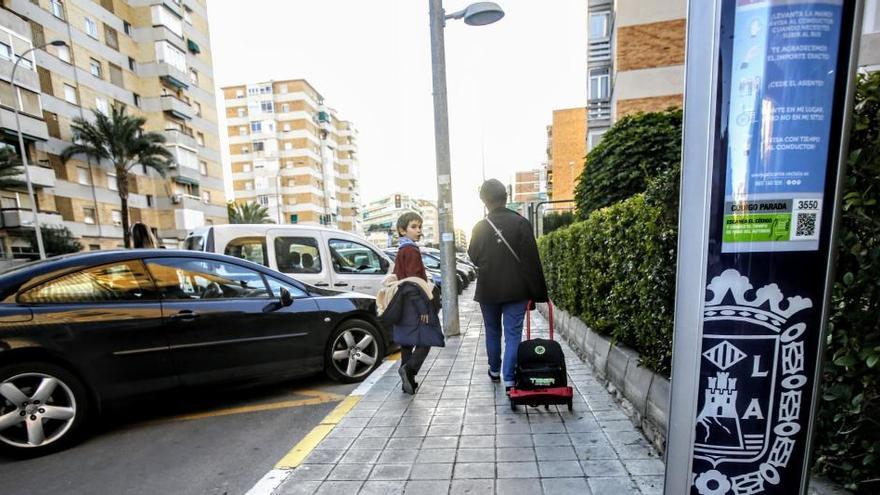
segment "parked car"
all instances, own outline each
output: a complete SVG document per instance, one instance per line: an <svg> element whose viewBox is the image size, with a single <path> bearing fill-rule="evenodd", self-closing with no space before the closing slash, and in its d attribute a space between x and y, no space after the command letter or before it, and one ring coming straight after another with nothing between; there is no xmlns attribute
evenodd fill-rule
<svg viewBox="0 0 880 495"><path fill-rule="evenodd" d="M428 273L436 273L439 278L441 271L439 258L432 255L426 252L421 252L422 260ZM461 294L465 288L469 285L469 280L466 273L461 270L457 270L457 293ZM397 247L386 249L384 253L392 259L396 259Z"/></svg>
<svg viewBox="0 0 880 495"><path fill-rule="evenodd" d="M474 265L468 262L464 262L459 259L457 254L456 257L456 270L464 274L469 283L475 280L477 276L477 271ZM421 249L423 254L426 253L439 260L441 255L440 249L423 247Z"/></svg>
<svg viewBox="0 0 880 495"><path fill-rule="evenodd" d="M426 266L426 273L430 278L432 282L442 290L443 287L441 274L439 268L433 268ZM395 247L395 249L386 249L384 252L393 262L396 258L397 252ZM462 293L462 284L459 276L457 287L457 293L460 294Z"/></svg>
<svg viewBox="0 0 880 495"><path fill-rule="evenodd" d="M374 295L378 292L391 264L391 260L380 250L365 239L352 233L318 226L257 224L258 225L230 224L200 227L191 232L184 241L185 249L210 252L243 258L289 275L307 284L339 290L348 290Z"/></svg>
<svg viewBox="0 0 880 495"><path fill-rule="evenodd" d="M0 275L0 451L10 454L41 455L66 447L78 436L87 418L107 405L124 399L185 387L234 382L244 383L278 381L322 371L342 383L364 380L380 363L391 345L390 333L378 322L374 296L314 288L260 265L228 256L180 250L120 250L79 253L26 264Z"/></svg>

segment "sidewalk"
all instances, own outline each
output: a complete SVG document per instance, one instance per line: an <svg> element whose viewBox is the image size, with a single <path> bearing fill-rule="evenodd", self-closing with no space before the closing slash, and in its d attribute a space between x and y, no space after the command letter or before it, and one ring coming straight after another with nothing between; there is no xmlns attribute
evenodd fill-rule
<svg viewBox="0 0 880 495"><path fill-rule="evenodd" d="M621 495L662 493L664 464L616 403L563 340L571 386L575 387L574 412L570 413L565 406L511 410L502 385L492 385L486 374L487 365L481 316L470 287L460 298L461 336L447 339L447 347L433 349L417 379L421 385L415 397L402 393L396 363L375 384L274 493L281 494L375 494L416 493L421 495L444 494L572 494ZM532 333L547 336L548 324L537 311L532 312Z"/></svg>

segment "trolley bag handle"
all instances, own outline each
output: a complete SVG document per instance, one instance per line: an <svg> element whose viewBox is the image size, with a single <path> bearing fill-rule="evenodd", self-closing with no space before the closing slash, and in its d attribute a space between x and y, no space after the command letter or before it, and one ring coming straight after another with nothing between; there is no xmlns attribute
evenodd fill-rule
<svg viewBox="0 0 880 495"><path fill-rule="evenodd" d="M550 340L554 340L554 325L553 306L552 301L548 300L549 324L549 336ZM527 303L526 318L526 322L527 340L531 340L530 331L530 320L531 322L530 313L531 313L528 308L532 306L533 301L529 300Z"/></svg>

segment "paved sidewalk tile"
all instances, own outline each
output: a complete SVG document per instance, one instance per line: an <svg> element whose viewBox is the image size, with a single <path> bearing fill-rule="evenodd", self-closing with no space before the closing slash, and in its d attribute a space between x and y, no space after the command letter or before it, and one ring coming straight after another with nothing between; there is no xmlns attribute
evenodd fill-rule
<svg viewBox="0 0 880 495"><path fill-rule="evenodd" d="M274 494L419 494L543 494L653 495L662 493L664 466L656 452L607 391L588 364L582 363L564 341L559 341L565 353L569 382L575 389L573 413L565 407L522 407L512 410L502 386L491 383L486 375L487 360L480 309L472 300L473 288L469 288L459 300L461 336L447 338L446 347L432 349L417 378L421 386L413 397L402 392L396 367L376 380L372 387L278 488ZM547 337L548 324L538 312L531 312L533 337Z"/></svg>

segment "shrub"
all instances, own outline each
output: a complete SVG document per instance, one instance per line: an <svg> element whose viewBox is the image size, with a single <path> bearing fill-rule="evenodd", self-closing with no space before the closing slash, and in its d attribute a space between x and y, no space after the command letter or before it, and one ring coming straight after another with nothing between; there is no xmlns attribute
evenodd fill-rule
<svg viewBox="0 0 880 495"><path fill-rule="evenodd" d="M671 109L664 112L640 113L624 117L613 125L603 136L602 140L589 154L575 189L575 197L578 219L585 219L592 211L613 204L645 190L650 179L671 168L679 168L681 158L682 110Z"/></svg>

